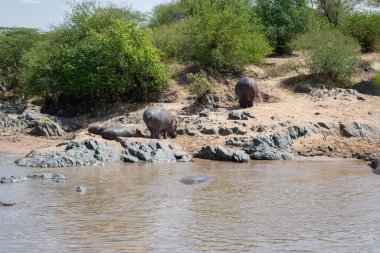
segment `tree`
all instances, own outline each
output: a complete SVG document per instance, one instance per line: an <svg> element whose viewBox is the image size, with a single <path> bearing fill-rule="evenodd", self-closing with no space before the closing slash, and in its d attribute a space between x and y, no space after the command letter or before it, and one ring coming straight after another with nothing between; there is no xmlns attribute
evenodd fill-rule
<svg viewBox="0 0 380 253"><path fill-rule="evenodd" d="M258 16L261 20L265 28L267 38L268 38L274 48L275 53L279 55L289 53L290 51L289 43L298 35L303 33L306 29L309 15L309 9L305 0L257 0L254 9Z"/></svg>
<svg viewBox="0 0 380 253"><path fill-rule="evenodd" d="M89 1L83 4L74 6L73 11L62 25L55 28L47 40L40 43L24 56L25 66L23 70L23 78L25 90L32 94L48 96L63 94L73 96L83 96L94 99L98 97L116 98L130 92L140 98L148 98L150 93L155 93L167 85L166 72L160 61L160 52L154 48L148 39L146 33L138 28L134 13L127 9L119 9L113 6L109 7L100 7Z"/></svg>
<svg viewBox="0 0 380 253"><path fill-rule="evenodd" d="M189 8L188 8L181 2L177 1L173 1L171 2L157 5L153 9L152 17L151 18L149 24L150 27L157 27L163 25L168 25L174 23L178 21L183 20L189 16Z"/></svg>
<svg viewBox="0 0 380 253"><path fill-rule="evenodd" d="M0 28L0 84L4 84L9 88L14 88L18 86L19 80L19 72L22 65L22 55L27 51L38 41L42 38L42 34L36 29L26 28Z"/></svg>

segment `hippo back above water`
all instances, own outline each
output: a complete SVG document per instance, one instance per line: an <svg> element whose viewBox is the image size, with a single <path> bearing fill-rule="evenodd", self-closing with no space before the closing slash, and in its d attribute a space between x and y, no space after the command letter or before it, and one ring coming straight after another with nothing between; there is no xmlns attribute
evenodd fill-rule
<svg viewBox="0 0 380 253"><path fill-rule="evenodd" d="M241 108L253 107L253 102L258 94L258 87L255 79L246 77L245 77L238 81L238 82L235 87L235 92L236 94L239 98L239 104Z"/></svg>
<svg viewBox="0 0 380 253"><path fill-rule="evenodd" d="M176 121L171 115L169 111L162 107L157 105L153 106L149 107L145 110L143 115L143 119L149 130L152 138L160 139L160 135L162 131L164 138L167 138L168 133L170 137L174 138L177 136L176 129Z"/></svg>

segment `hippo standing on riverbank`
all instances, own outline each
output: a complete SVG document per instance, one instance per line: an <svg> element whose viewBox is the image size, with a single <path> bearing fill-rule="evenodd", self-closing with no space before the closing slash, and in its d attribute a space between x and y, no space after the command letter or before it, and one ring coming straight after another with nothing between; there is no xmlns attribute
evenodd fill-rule
<svg viewBox="0 0 380 253"><path fill-rule="evenodd" d="M160 134L162 131L164 138L167 138L168 133L170 137L174 138L177 136L176 129L176 121L171 115L169 111L162 107L157 105L155 105L150 107L145 110L143 115L143 119L149 130L151 134L151 138L160 139Z"/></svg>
<svg viewBox="0 0 380 253"><path fill-rule="evenodd" d="M236 94L239 98L239 104L241 108L253 107L253 102L256 97L258 94L258 87L255 79L246 77L244 77L236 84L235 88L235 92Z"/></svg>

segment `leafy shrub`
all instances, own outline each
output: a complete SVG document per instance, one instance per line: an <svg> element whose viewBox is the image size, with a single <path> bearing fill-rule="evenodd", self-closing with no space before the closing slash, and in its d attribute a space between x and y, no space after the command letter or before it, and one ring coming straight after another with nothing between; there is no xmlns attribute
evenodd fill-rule
<svg viewBox="0 0 380 253"><path fill-rule="evenodd" d="M290 53L291 49L289 43L298 35L306 31L310 11L305 0L257 0L254 9L257 15L265 27L266 35L274 49L275 53L280 55L283 54Z"/></svg>
<svg viewBox="0 0 380 253"><path fill-rule="evenodd" d="M361 46L363 52L368 52L380 49L380 14L374 13L373 14L367 13L355 13L347 18L341 25L340 29L342 30L344 34L349 35L357 39Z"/></svg>
<svg viewBox="0 0 380 253"><path fill-rule="evenodd" d="M9 88L16 88L19 83L19 72L22 65L22 61L21 61L23 54L31 48L37 41L41 40L43 36L38 30L29 28L0 28L0 84L4 84Z"/></svg>
<svg viewBox="0 0 380 253"><path fill-rule="evenodd" d="M174 23L160 26L153 29L149 31L150 40L152 41L153 45L162 51L163 55L166 60L171 59L181 59L187 49L182 45L184 41L184 36L183 32L187 25L185 21L179 21Z"/></svg>
<svg viewBox="0 0 380 253"><path fill-rule="evenodd" d="M204 68L215 71L221 71L223 70L235 72L241 71L247 64L260 61L265 56L272 51L262 31L262 28L256 19L250 17L248 12L238 14L234 13L232 9L226 9L221 12L211 12L207 15L203 16L194 17L188 20L187 26L184 30L182 46L185 50L183 54L184 60L189 60L195 62Z"/></svg>
<svg viewBox="0 0 380 253"><path fill-rule="evenodd" d="M210 82L207 77L206 73L203 71L200 72L196 74L191 73L187 74L187 78L191 80L192 80L192 84L190 86L190 92L200 97L211 92L212 91L212 87Z"/></svg>
<svg viewBox="0 0 380 253"><path fill-rule="evenodd" d="M308 58L306 64L310 69L311 74L313 74L322 81L332 81L334 84L330 82L331 85L346 85L350 83L349 79L355 71L359 61L360 51L360 47L354 39L346 36L336 29L318 29L310 31L300 37L296 44L299 49L307 50Z"/></svg>
<svg viewBox="0 0 380 253"><path fill-rule="evenodd" d="M149 25L151 27L158 27L158 26L171 24L181 20L183 20L189 16L189 9L181 2L177 1L173 1L168 3L160 4L154 7L153 12L153 14L150 20Z"/></svg>
<svg viewBox="0 0 380 253"><path fill-rule="evenodd" d="M102 8L91 5L85 6L81 5L74 9L73 13L63 25L55 29L47 41L37 46L24 57L26 67L23 72L25 88L31 94L49 95L60 94L89 96L108 96L113 97L130 92L140 98L146 98L150 94L163 88L167 85L166 72L160 61L160 52L152 46L145 33L137 28L137 23L130 21L127 15L123 22L120 14L129 14L123 10L117 11L113 8Z"/></svg>

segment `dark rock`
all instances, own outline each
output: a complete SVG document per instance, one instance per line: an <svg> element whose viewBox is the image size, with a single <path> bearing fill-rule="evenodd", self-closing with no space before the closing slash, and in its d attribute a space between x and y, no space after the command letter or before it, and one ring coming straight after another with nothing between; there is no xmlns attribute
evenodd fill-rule
<svg viewBox="0 0 380 253"><path fill-rule="evenodd" d="M201 131L202 134L213 135L217 134L218 133L216 129L214 128L203 128Z"/></svg>
<svg viewBox="0 0 380 253"><path fill-rule="evenodd" d="M21 128L22 128L22 124L18 120L14 120L10 118L4 113L0 111L0 132L10 132L18 130Z"/></svg>
<svg viewBox="0 0 380 253"><path fill-rule="evenodd" d="M334 128L335 126L333 123L329 122L318 122L316 125L316 127L323 128L329 130Z"/></svg>
<svg viewBox="0 0 380 253"><path fill-rule="evenodd" d="M188 176L181 179L180 182L187 185L190 185L203 183L209 180L210 178L210 177L202 175L196 175L194 176Z"/></svg>
<svg viewBox="0 0 380 253"><path fill-rule="evenodd" d="M58 117L52 117L53 121L59 125L65 132L71 132L87 127L87 123L82 121L81 123L81 121L64 118Z"/></svg>
<svg viewBox="0 0 380 253"><path fill-rule="evenodd" d="M17 177L12 176L10 177L4 177L0 178L0 184L11 183L18 183L23 182L27 180L27 178L25 177L15 176Z"/></svg>
<svg viewBox="0 0 380 253"><path fill-rule="evenodd" d="M270 117L272 118L270 119L277 121L281 120L280 119L278 115L274 115Z"/></svg>
<svg viewBox="0 0 380 253"><path fill-rule="evenodd" d="M375 125L364 123L355 122L351 123L341 123L340 126L340 131L342 136L350 138L351 137L363 138L374 139L379 139L380 137L380 128Z"/></svg>
<svg viewBox="0 0 380 253"><path fill-rule="evenodd" d="M33 110L27 110L23 112L24 113L17 118L24 121L25 121L28 129L30 129L29 133L33 135L40 136L44 136L48 137L55 136L63 136L65 135L65 131L55 122L53 120L49 115L45 115Z"/></svg>
<svg viewBox="0 0 380 253"><path fill-rule="evenodd" d="M279 123L279 124L281 127L285 127L289 125L291 122L292 121L288 120L287 121Z"/></svg>
<svg viewBox="0 0 380 253"><path fill-rule="evenodd" d="M9 207L17 205L14 203L8 203L0 202L0 207Z"/></svg>
<svg viewBox="0 0 380 253"><path fill-rule="evenodd" d="M233 111L228 114L228 119L231 120L248 120L250 118L254 118L254 116L253 116L248 112L245 111L241 112Z"/></svg>
<svg viewBox="0 0 380 253"><path fill-rule="evenodd" d="M380 96L380 87L377 86L374 81L361 81L353 86L353 90L354 89L360 93L370 95L376 96Z"/></svg>
<svg viewBox="0 0 380 253"><path fill-rule="evenodd" d="M87 188L84 186L79 186L76 188L76 192L78 192L83 193L87 191Z"/></svg>
<svg viewBox="0 0 380 253"><path fill-rule="evenodd" d="M119 152L96 140L82 140L84 141L75 140L69 142L64 150L55 150L47 152L43 152L35 150L24 158L16 161L17 165L21 166L36 167L69 167L74 166L97 165L109 164L115 162L120 159L120 154Z"/></svg>
<svg viewBox="0 0 380 253"><path fill-rule="evenodd" d="M8 89L4 86L0 84L0 91L2 92L6 92L7 90Z"/></svg>
<svg viewBox="0 0 380 253"><path fill-rule="evenodd" d="M55 123L51 121L42 122L40 121L36 121L32 123L27 126L32 128L31 129L28 133L37 136L43 136L47 137L58 136L63 136L65 135L65 131L62 129Z"/></svg>
<svg viewBox="0 0 380 253"><path fill-rule="evenodd" d="M328 149L331 153L333 150L333 145L331 144L328 145Z"/></svg>
<svg viewBox="0 0 380 253"><path fill-rule="evenodd" d="M231 151L221 146L214 147L210 146L204 146L206 147L202 147L200 151L195 155L195 157L203 159L211 160L224 161L231 161L239 163L248 162L250 161L250 159L248 155L247 155L242 151L236 151L238 150Z"/></svg>
<svg viewBox="0 0 380 253"><path fill-rule="evenodd" d="M66 176L62 174L56 173L36 173L38 174L29 175L28 178L37 179L41 179L43 180L50 179L57 183L61 183L66 181Z"/></svg>
<svg viewBox="0 0 380 253"><path fill-rule="evenodd" d="M294 158L293 154L287 151L290 148L294 146L294 140L303 137L311 136L315 131L311 125L306 125L304 126L294 126L290 127L285 131L279 132L271 135L267 135L261 134L258 136L251 139L234 138L227 141L228 145L239 147L253 159L260 160L289 160Z"/></svg>
<svg viewBox="0 0 380 253"><path fill-rule="evenodd" d="M294 90L295 92L300 93L310 93L312 89L313 88L311 84L305 83L299 83L295 86Z"/></svg>
<svg viewBox="0 0 380 253"><path fill-rule="evenodd" d="M123 152L121 157L122 161L134 163L139 162L176 162L174 161L188 162L192 160L192 157L181 150L171 145L167 141L152 140L147 141L137 141L133 142L129 141L122 141L121 144L125 149Z"/></svg>
<svg viewBox="0 0 380 253"><path fill-rule="evenodd" d="M199 117L209 117L211 112L210 111L209 109L206 109L204 110L199 113Z"/></svg>
<svg viewBox="0 0 380 253"><path fill-rule="evenodd" d="M317 101L322 100L330 99L345 100L349 101L356 100L365 100L365 98L359 93L356 90L352 89L341 89L343 88L328 89L324 87L320 87L322 88L313 88L309 94L313 97L313 99Z"/></svg>
<svg viewBox="0 0 380 253"><path fill-rule="evenodd" d="M245 135L246 133L246 132L241 130L237 127L230 128L226 127L220 127L218 131L219 135L225 136L233 134L240 135Z"/></svg>
<svg viewBox="0 0 380 253"><path fill-rule="evenodd" d="M248 163L250 160L250 156L243 151L239 150L238 150L234 152L232 157L232 161L238 163Z"/></svg>
<svg viewBox="0 0 380 253"><path fill-rule="evenodd" d="M279 126L277 125L272 125L271 128L273 130L277 129Z"/></svg>
<svg viewBox="0 0 380 253"><path fill-rule="evenodd" d="M252 127L251 128L252 131L263 132L266 130L266 126L259 124L261 125L257 125Z"/></svg>

